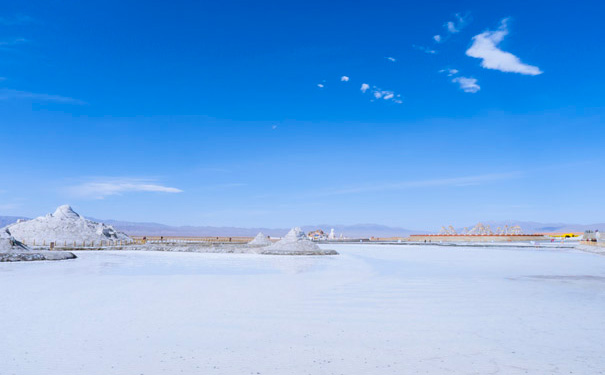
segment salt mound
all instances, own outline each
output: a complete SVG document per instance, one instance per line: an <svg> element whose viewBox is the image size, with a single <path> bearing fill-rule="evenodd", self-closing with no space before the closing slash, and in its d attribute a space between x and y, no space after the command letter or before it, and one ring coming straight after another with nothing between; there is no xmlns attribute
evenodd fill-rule
<svg viewBox="0 0 605 375"><path fill-rule="evenodd" d="M32 251L22 243L14 239L8 229L0 229L0 262L28 261L41 260L54 260L73 259L77 257L71 252Z"/></svg>
<svg viewBox="0 0 605 375"><path fill-rule="evenodd" d="M128 241L131 239L125 234L117 231L112 227L102 223L99 223L88 220L78 214L68 205L64 205L57 208L55 212L32 220L17 222L6 227L15 238L28 244L33 244L34 242L38 244L54 242L69 242L123 240Z"/></svg>
<svg viewBox="0 0 605 375"><path fill-rule="evenodd" d="M282 239L276 243L260 251L261 254L274 255L337 255L338 253L333 250L323 250L316 244L307 238L304 232L298 227L289 230L291 231Z"/></svg>
<svg viewBox="0 0 605 375"><path fill-rule="evenodd" d="M20 242L15 240L7 229L0 229L0 252L28 251L29 249L24 245Z"/></svg>
<svg viewBox="0 0 605 375"><path fill-rule="evenodd" d="M269 246L273 244L266 235L261 232L257 234L257 235L253 240L248 243L249 246L256 247L264 247Z"/></svg>

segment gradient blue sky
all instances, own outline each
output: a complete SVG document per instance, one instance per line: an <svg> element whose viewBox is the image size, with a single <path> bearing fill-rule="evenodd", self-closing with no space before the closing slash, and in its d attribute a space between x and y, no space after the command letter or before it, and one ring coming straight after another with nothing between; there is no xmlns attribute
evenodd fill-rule
<svg viewBox="0 0 605 375"><path fill-rule="evenodd" d="M86 216L173 224L283 227L319 223L375 223L430 230L445 224L468 225L480 220L526 220L588 223L605 221L604 120L602 21L605 11L601 2L486 1L378 1L198 2L177 0L169 2L0 1L0 124L1 136L0 215L38 216L68 202Z"/></svg>

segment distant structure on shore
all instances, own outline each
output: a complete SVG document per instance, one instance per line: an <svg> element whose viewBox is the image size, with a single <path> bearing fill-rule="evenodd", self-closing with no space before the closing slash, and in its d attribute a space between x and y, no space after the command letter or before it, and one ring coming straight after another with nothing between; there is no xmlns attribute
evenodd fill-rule
<svg viewBox="0 0 605 375"><path fill-rule="evenodd" d="M494 232L489 225L485 225L481 223L477 223L472 229L464 228L459 234L450 224L447 228L444 226L440 229L439 235L519 235L523 234L521 227L517 225L513 226L504 225L504 227L498 227Z"/></svg>
<svg viewBox="0 0 605 375"><path fill-rule="evenodd" d="M327 235L322 229L318 229L314 231L312 231L307 234L307 238L308 238L314 241L322 241L343 240L344 238L343 234L341 233L339 237L336 236L335 230L333 227Z"/></svg>

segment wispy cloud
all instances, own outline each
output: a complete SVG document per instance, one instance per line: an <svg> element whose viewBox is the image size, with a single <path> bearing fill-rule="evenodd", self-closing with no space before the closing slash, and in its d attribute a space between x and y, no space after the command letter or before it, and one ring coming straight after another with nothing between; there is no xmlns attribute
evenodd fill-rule
<svg viewBox="0 0 605 375"><path fill-rule="evenodd" d="M10 89L0 89L0 100L19 99L27 99L36 101L51 102L82 105L86 104L86 102L76 99L68 97L58 95L54 95L38 93L29 92Z"/></svg>
<svg viewBox="0 0 605 375"><path fill-rule="evenodd" d="M443 43L447 41L453 34L457 34L469 24L471 20L471 16L469 12L465 13L456 13L454 16L455 19L452 21L448 21L442 26L446 29L442 36L442 34L438 34L433 36L434 42L438 43Z"/></svg>
<svg viewBox="0 0 605 375"><path fill-rule="evenodd" d="M20 37L15 37L13 38L9 38L1 39L0 42L0 47L11 46L26 43L28 42L28 40L24 38Z"/></svg>
<svg viewBox="0 0 605 375"><path fill-rule="evenodd" d="M121 195L125 193L142 192L173 193L179 193L183 192L181 189L160 185L150 180L126 178L108 178L82 183L78 185L68 187L67 190L70 194L83 198L102 199L108 196Z"/></svg>
<svg viewBox="0 0 605 375"><path fill-rule="evenodd" d="M375 86L370 87L370 84L363 83L361 87L361 91L365 94L366 92L370 91L374 99L371 100L385 100L394 102L398 104L402 103L401 95L394 92L390 90L383 90Z"/></svg>
<svg viewBox="0 0 605 375"><path fill-rule="evenodd" d="M17 25L22 25L31 23L35 20L31 17L26 15L13 15L15 16L4 17L0 17L0 25L8 26Z"/></svg>
<svg viewBox="0 0 605 375"><path fill-rule="evenodd" d="M392 62L396 62L396 59L393 57L386 57L384 58Z"/></svg>
<svg viewBox="0 0 605 375"><path fill-rule="evenodd" d="M413 44L413 48L414 48L425 53L430 54L437 54L437 51L433 49L424 46L414 45Z"/></svg>
<svg viewBox="0 0 605 375"><path fill-rule="evenodd" d="M473 37L473 42L470 48L466 51L466 55L476 58L482 59L481 66L487 69L498 70L504 72L512 72L527 75L538 75L543 73L538 67L522 63L518 57L508 52L503 51L497 47L509 33L508 26L508 18L504 18L501 22L497 31L486 31Z"/></svg>
<svg viewBox="0 0 605 375"><path fill-rule="evenodd" d="M498 173L459 177L437 179L406 181L388 183L354 186L345 188L328 190L318 193L322 195L334 195L351 194L371 192L403 190L417 188L444 187L458 187L482 185L483 184L520 178L523 174L520 172L510 172L508 173Z"/></svg>
<svg viewBox="0 0 605 375"><path fill-rule="evenodd" d="M477 83L477 79L469 77L464 77L460 76L462 77L456 77L452 79L452 82L458 84L461 90L468 93L475 93L479 91L480 87Z"/></svg>
<svg viewBox="0 0 605 375"><path fill-rule="evenodd" d="M466 14L459 13L454 14L455 20L446 22L444 26L447 32L451 34L459 33L462 29L466 27L470 21L470 13L464 13Z"/></svg>
<svg viewBox="0 0 605 375"><path fill-rule="evenodd" d="M453 76L459 73L460 72L456 69L448 68L447 69L443 69L439 70L439 73L446 73L448 77L449 76Z"/></svg>
<svg viewBox="0 0 605 375"><path fill-rule="evenodd" d="M451 82L458 84L461 90L468 93L475 93L480 90L480 86L477 84L478 80L474 78L470 77L459 76L459 70L452 68L440 69L438 73L445 73L448 77L452 77Z"/></svg>
<svg viewBox="0 0 605 375"><path fill-rule="evenodd" d="M339 79L343 82L348 82L350 79L351 78L347 76L343 76Z"/></svg>
<svg viewBox="0 0 605 375"><path fill-rule="evenodd" d="M20 207L22 205L15 203L2 203L4 204L0 204L0 211L8 211L16 209Z"/></svg>

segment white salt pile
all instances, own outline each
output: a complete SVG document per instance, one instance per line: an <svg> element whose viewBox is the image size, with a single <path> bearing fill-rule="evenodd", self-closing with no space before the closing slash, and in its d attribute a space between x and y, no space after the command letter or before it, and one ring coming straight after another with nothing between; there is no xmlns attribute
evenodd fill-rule
<svg viewBox="0 0 605 375"><path fill-rule="evenodd" d="M28 251L27 247L20 242L15 240L7 229L2 229L0 232L0 252L19 251Z"/></svg>
<svg viewBox="0 0 605 375"><path fill-rule="evenodd" d="M54 213L31 220L18 222L5 227L10 230L11 235L20 241L29 245L55 242L59 243L66 242L70 243L75 242L80 243L84 241L130 241L130 238L125 234L117 231L112 227L102 223L99 223L88 220L78 214L68 205L64 205L57 208Z"/></svg>
<svg viewBox="0 0 605 375"><path fill-rule="evenodd" d="M338 253L333 250L323 250L316 244L307 238L304 232L298 227L289 230L291 231L282 239L276 243L260 250L259 253L267 255L337 255Z"/></svg>
<svg viewBox="0 0 605 375"><path fill-rule="evenodd" d="M39 260L54 260L73 259L77 257L74 254L69 252L45 251L32 251L22 243L14 239L8 229L0 229L0 262L30 261Z"/></svg>
<svg viewBox="0 0 605 375"><path fill-rule="evenodd" d="M253 247L264 247L269 246L273 244L269 239L264 233L261 232L257 234L257 235L253 240L248 243L248 246Z"/></svg>

